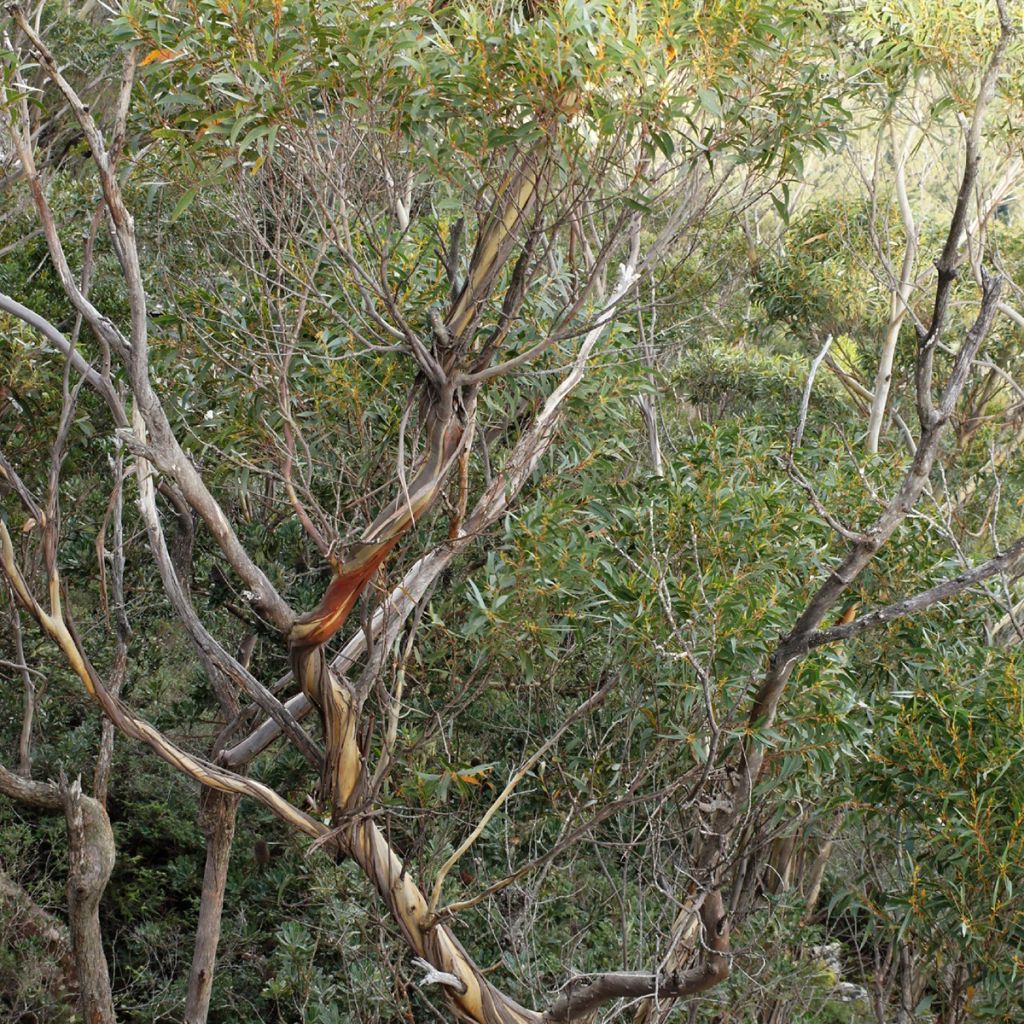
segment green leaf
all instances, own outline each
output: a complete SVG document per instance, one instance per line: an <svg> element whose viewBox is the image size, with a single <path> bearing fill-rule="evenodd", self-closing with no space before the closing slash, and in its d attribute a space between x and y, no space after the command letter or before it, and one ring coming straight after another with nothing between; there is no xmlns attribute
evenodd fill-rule
<svg viewBox="0 0 1024 1024"><path fill-rule="evenodd" d="M722 118L723 112L720 98L717 92L711 89L705 88L699 88L697 91L697 97L702 107L709 113L718 118Z"/></svg>
<svg viewBox="0 0 1024 1024"><path fill-rule="evenodd" d="M187 190L179 197L172 210L169 218L172 223L178 220L188 209L195 199L199 191L199 188L192 188Z"/></svg>

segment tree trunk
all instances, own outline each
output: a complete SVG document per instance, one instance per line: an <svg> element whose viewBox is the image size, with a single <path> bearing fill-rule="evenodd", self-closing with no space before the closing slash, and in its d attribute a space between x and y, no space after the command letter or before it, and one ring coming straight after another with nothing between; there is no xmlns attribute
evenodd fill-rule
<svg viewBox="0 0 1024 1024"><path fill-rule="evenodd" d="M187 991L184 1024L206 1024L213 985L230 857L240 796L202 786L200 793L199 820L206 836L206 858L195 944ZM216 679L212 678L221 706L220 726L224 726L239 713L240 707L236 691L227 685L216 686ZM244 669L249 670L257 641L257 633L250 633L242 640L236 659ZM218 740L214 745L212 755L215 760L221 753Z"/></svg>
<svg viewBox="0 0 1024 1024"><path fill-rule="evenodd" d="M201 818L207 838L206 859L195 946L189 979L184 1018L185 1024L205 1024L209 1009L232 843L239 799L237 795L204 788L201 797Z"/></svg>
<svg viewBox="0 0 1024 1024"><path fill-rule="evenodd" d="M69 875L67 888L70 930L79 983L81 1012L86 1024L114 1024L115 1019L107 964L103 948L99 917L99 904L114 865L115 850L112 830L106 812L100 803L82 793L80 781L61 787L69 839Z"/></svg>
<svg viewBox="0 0 1024 1024"><path fill-rule="evenodd" d="M918 1001L915 992L916 969L910 949L906 944L900 944L898 963L900 991L900 1000L895 1024L911 1024L914 1018L914 1011Z"/></svg>
<svg viewBox="0 0 1024 1024"><path fill-rule="evenodd" d="M764 877L764 888L767 893L776 894L786 891L790 888L793 862L798 833L794 832L786 836L778 838L773 842Z"/></svg>
<svg viewBox="0 0 1024 1024"><path fill-rule="evenodd" d="M653 394L641 394L637 400L647 431L648 451L651 471L653 475L659 478L664 478L664 467L657 416L658 412L655 398Z"/></svg>
<svg viewBox="0 0 1024 1024"><path fill-rule="evenodd" d="M821 844L804 880L804 888L806 903L804 922L808 922L813 914L819 898L826 867L834 845L834 836L829 836Z"/></svg>

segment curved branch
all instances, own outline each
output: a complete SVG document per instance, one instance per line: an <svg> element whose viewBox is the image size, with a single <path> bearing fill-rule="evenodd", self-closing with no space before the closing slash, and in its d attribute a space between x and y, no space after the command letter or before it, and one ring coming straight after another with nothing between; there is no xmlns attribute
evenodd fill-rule
<svg viewBox="0 0 1024 1024"><path fill-rule="evenodd" d="M323 754L281 702L263 686L242 663L230 655L210 633L200 619L179 578L171 558L157 508L151 466L139 455L136 460L140 510L153 556L165 591L173 608L189 635L214 684L219 676L243 691L282 728L310 764L319 771L323 762ZM134 415L136 436L141 444L145 444L145 428L137 411Z"/></svg>
<svg viewBox="0 0 1024 1024"><path fill-rule="evenodd" d="M67 359L69 359L74 370L102 397L118 427L126 427L128 423L127 415L109 380L87 362L79 350L48 320L4 293L0 291L0 310L16 317L35 329Z"/></svg>
<svg viewBox="0 0 1024 1024"><path fill-rule="evenodd" d="M720 891L707 893L700 907L700 916L706 953L702 963L688 970L656 973L613 972L575 980L569 983L558 998L543 1015L543 1022L569 1022L588 1016L605 1003L622 998L640 998L649 997L682 998L705 991L724 981L730 973L729 946L729 925Z"/></svg>

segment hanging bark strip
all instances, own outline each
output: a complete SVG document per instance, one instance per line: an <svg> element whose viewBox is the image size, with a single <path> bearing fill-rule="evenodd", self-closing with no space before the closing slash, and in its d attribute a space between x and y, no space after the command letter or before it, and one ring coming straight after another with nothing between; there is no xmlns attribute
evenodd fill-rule
<svg viewBox="0 0 1024 1024"><path fill-rule="evenodd" d="M510 257L517 240L519 226L532 210L537 200L542 178L541 168L545 143L541 143L536 149L521 160L499 188L499 199L480 231L465 282L445 323L446 330L454 346L464 349L464 340L471 332L482 306L491 297L498 276Z"/></svg>

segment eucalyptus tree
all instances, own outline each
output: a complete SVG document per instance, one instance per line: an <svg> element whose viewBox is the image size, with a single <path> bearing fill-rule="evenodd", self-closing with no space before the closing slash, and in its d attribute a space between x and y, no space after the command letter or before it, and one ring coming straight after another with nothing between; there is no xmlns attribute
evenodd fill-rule
<svg viewBox="0 0 1024 1024"><path fill-rule="evenodd" d="M213 3L129 5L116 23L125 60L117 99L101 116L84 100L46 43L45 20L9 5L6 111L16 175L28 191L66 302L86 331L81 339L7 294L0 301L64 360L66 384L41 497L17 448L4 453L3 471L26 516L24 534L40 544L42 598L4 522L2 562L13 591L115 727L212 791L207 872L187 1009L190 1022L206 1019L235 798L250 796L328 851L357 861L458 1017L480 1021L574 1019L599 1002L657 991L683 996L712 986L728 971L721 899L709 897L703 913L712 951L687 971L608 974L579 1006L572 985L543 1012L524 1009L494 986L453 935L443 884L460 851L441 867L427 894L406 870L377 819L375 797L389 764L402 705L400 691L384 705L376 771L370 771L365 704L407 618L452 560L503 515L555 441L561 412L634 284L725 189L747 194L770 185L804 144L826 146L842 110L833 98L830 118L810 117L831 85L814 8L745 4L704 11L650 3L621 10L575 2L551 7L285 5ZM146 266L146 226L128 206L133 180L152 167L180 180L175 218L215 195L247 238L218 280L236 318L224 335L238 348L211 353L213 387L226 364L275 397L263 442L243 457L248 466L270 454L264 471L331 570L331 581L313 609L294 608L273 571L249 551L182 434L195 429L193 398L171 392L159 326L175 320L177 296L160 294L159 276ZM178 745L119 697L110 674L96 669L68 611L76 599L60 568L67 481L60 474L84 386L105 406L102 447L128 450L137 509L167 600L185 628L221 706L225 730L209 758ZM301 387L327 366L338 335L350 339L356 358L383 358L406 381L395 442L393 499L373 514L373 490L346 495L341 504L361 509L362 524L344 531L326 506L324 430L313 441ZM284 702L213 634L192 600L188 565L173 557L161 501L188 530L194 516L215 544L260 624L280 637L297 693ZM37 159L37 89L70 112L83 139L98 196L80 275ZM336 658L326 649L401 538L430 514L451 480L455 491L447 536L423 553ZM318 785L306 809L245 774L246 764L282 734L302 752ZM500 458L477 427L479 400L539 363L556 376L552 390L520 399L503 431L513 439ZM101 309L90 295L92 249L103 225L122 278L121 309ZM235 733L242 696L269 719L246 739ZM82 988L87 1015L110 1019L110 1000ZM300 724L313 707L320 717L322 743ZM470 471L475 446L487 460L482 486ZM516 782L515 777L462 847L482 830ZM608 694L608 682L579 707L577 719Z"/></svg>

